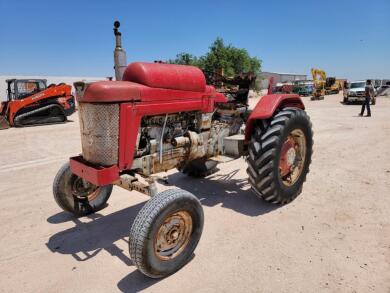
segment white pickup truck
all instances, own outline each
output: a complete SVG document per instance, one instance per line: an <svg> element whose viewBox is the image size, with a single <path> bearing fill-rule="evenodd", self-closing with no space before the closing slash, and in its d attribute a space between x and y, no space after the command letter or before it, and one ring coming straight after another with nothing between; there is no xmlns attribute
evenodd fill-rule
<svg viewBox="0 0 390 293"><path fill-rule="evenodd" d="M347 104L353 102L364 102L365 98L365 93L366 81L353 81L355 82L350 82L347 87L344 91L344 96L343 102ZM374 87L374 95L371 101L371 103L373 106L376 102L376 90Z"/></svg>

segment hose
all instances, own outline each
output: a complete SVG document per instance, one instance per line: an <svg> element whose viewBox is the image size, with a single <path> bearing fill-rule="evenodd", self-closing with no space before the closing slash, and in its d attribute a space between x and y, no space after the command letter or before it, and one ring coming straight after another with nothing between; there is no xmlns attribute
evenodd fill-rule
<svg viewBox="0 0 390 293"><path fill-rule="evenodd" d="M162 163L163 146L163 142L164 134L165 130L168 116L168 112L165 117L164 123L163 126L161 135L160 139L159 154L159 161L161 165Z"/></svg>

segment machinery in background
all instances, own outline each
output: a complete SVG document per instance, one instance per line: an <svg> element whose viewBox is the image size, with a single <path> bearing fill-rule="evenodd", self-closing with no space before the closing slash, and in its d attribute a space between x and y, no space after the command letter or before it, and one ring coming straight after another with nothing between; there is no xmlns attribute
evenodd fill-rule
<svg viewBox="0 0 390 293"><path fill-rule="evenodd" d="M311 71L312 76L314 84L314 89L312 95L311 100L320 100L324 99L325 93L325 89L326 75L324 71L319 69L312 68Z"/></svg>
<svg viewBox="0 0 390 293"><path fill-rule="evenodd" d="M302 80L298 81L294 81L293 84L294 85L293 89L293 93L295 93L301 96L311 96L313 92L314 88L314 83L311 81L305 80Z"/></svg>
<svg viewBox="0 0 390 293"><path fill-rule="evenodd" d="M268 94L289 94L293 93L294 85L291 83L274 83L274 77L270 77L269 79L268 88Z"/></svg>
<svg viewBox="0 0 390 293"><path fill-rule="evenodd" d="M205 74L207 83L215 87L216 91L225 95L229 100L233 100L240 101L247 106L247 99L250 89L253 88L257 77L255 73L251 72L238 74L232 77L228 77L224 75L223 69L218 70L209 75L208 72L202 72ZM212 78L207 78L209 76Z"/></svg>
<svg viewBox="0 0 390 293"><path fill-rule="evenodd" d="M44 79L10 79L5 81L7 82L7 100L0 103L0 129L5 129L14 126L20 127L20 126L51 123L58 123L66 121L68 116L72 114L75 110L75 100L71 93L71 86L63 83L57 85L53 84L47 86L47 81Z"/></svg>
<svg viewBox="0 0 390 293"><path fill-rule="evenodd" d="M325 95L334 94L338 94L340 91L342 87L341 82L337 81L335 77L327 77L325 71L324 71L320 69L312 68L311 71L312 76L314 84L314 88L313 93L311 100L323 100Z"/></svg>
<svg viewBox="0 0 390 293"><path fill-rule="evenodd" d="M308 96L312 95L314 88L313 82L312 81L302 80L290 82L278 83L274 86L274 79L272 76L269 80L268 94L277 93L290 94L295 93L293 94L297 94L300 96Z"/></svg>

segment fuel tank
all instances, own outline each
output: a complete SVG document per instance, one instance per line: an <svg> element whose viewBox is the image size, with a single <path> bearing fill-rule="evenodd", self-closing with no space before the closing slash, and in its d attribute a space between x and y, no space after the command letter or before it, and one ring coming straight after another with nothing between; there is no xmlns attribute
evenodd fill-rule
<svg viewBox="0 0 390 293"><path fill-rule="evenodd" d="M156 88L172 89L177 90L199 92L204 92L206 87L206 83L204 74L199 68L192 66L158 63L152 63L136 62L128 65L124 73L122 80L138 83L149 87Z"/></svg>

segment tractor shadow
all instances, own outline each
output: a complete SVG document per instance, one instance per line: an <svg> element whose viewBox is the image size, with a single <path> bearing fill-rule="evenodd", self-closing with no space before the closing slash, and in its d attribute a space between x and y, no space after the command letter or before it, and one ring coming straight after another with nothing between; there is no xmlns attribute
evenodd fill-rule
<svg viewBox="0 0 390 293"><path fill-rule="evenodd" d="M116 241L124 241L127 247L129 230L132 223L145 202L138 204L104 216L98 213L87 216L88 222L83 221L63 211L50 217L46 220L52 224L59 224L72 221L74 226L51 236L45 244L51 252L70 255L77 261L87 261L98 255L103 250L122 261L127 266L134 266L126 251L117 246ZM211 207L221 204L223 208L228 208L251 217L258 216L272 211L280 207L265 202L257 198L250 189L247 179L237 179L233 178L240 170L236 170L226 174L216 174L203 178L192 178L177 172L168 177L169 186L176 187L189 191L199 198L203 205ZM151 279L145 276L137 270L133 271L120 280L117 285L119 290L123 292L139 292L159 282L162 279Z"/></svg>
<svg viewBox="0 0 390 293"><path fill-rule="evenodd" d="M279 208L281 205L270 204L258 198L251 189L249 184L247 178L241 178L237 179L233 177L240 171L238 169L226 174L214 174L204 178L193 178L178 172L173 174L168 177L168 184L186 190L197 196L203 205L211 207L221 204L223 208L227 208L243 214L249 216L253 217L268 213Z"/></svg>
<svg viewBox="0 0 390 293"><path fill-rule="evenodd" d="M143 202L105 216L98 214L94 214L87 216L91 221L87 222L83 222L79 219L67 213L63 212L53 215L46 220L52 224L58 224L71 221L74 222L75 226L66 230L57 233L50 237L46 244L49 250L55 253L70 255L77 261L86 261L98 255L103 249L112 256L116 257L122 261L126 266L134 266L126 250L124 251L115 244L118 240L125 242L127 248L130 227L139 211L146 202ZM138 292L147 288L160 281L160 279L153 279L146 277L136 269L118 282L118 288L124 292Z"/></svg>
<svg viewBox="0 0 390 293"><path fill-rule="evenodd" d="M129 232L132 222L144 204L144 202L104 216L97 214L93 214L86 217L92 221L84 222L69 214L62 212L49 217L47 221L52 224L57 224L69 221L73 221L75 226L66 230L57 233L50 237L46 244L51 252L70 255L78 261L86 261L92 258L98 254L103 250L118 258L128 266L134 265L128 256L128 252L121 249L114 243L121 240L127 244Z"/></svg>

